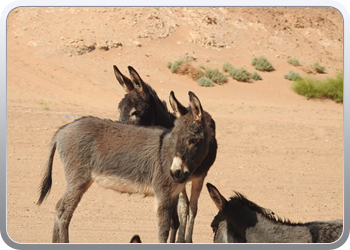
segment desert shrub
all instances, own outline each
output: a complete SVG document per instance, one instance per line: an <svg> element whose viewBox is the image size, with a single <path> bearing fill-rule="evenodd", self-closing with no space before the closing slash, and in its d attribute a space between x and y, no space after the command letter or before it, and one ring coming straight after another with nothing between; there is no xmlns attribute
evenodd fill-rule
<svg viewBox="0 0 350 250"><path fill-rule="evenodd" d="M312 67L319 73L325 73L325 67L321 65L317 62L313 64Z"/></svg>
<svg viewBox="0 0 350 250"><path fill-rule="evenodd" d="M284 79L285 78L289 80L294 81L299 78L300 78L300 77L299 73L295 72L291 70L286 74L284 75Z"/></svg>
<svg viewBox="0 0 350 250"><path fill-rule="evenodd" d="M300 64L298 59L294 58L289 58L287 61L288 63L294 66L299 66L302 64Z"/></svg>
<svg viewBox="0 0 350 250"><path fill-rule="evenodd" d="M205 70L205 76L211 80L211 81L220 85L226 82L227 82L227 78L226 75L225 75L217 69L212 69L208 68L206 69Z"/></svg>
<svg viewBox="0 0 350 250"><path fill-rule="evenodd" d="M254 80L262 80L262 77L256 72L252 72L250 75L250 77Z"/></svg>
<svg viewBox="0 0 350 250"><path fill-rule="evenodd" d="M171 68L169 68L172 73L176 73L177 69L184 63L184 60L179 60L175 61L173 64L172 62L170 67Z"/></svg>
<svg viewBox="0 0 350 250"><path fill-rule="evenodd" d="M214 85L213 81L206 77L202 77L197 80L198 85L206 87L210 87L214 86Z"/></svg>
<svg viewBox="0 0 350 250"><path fill-rule="evenodd" d="M226 72L231 72L229 71L234 70L234 68L229 62L224 62L222 66L223 71Z"/></svg>
<svg viewBox="0 0 350 250"><path fill-rule="evenodd" d="M199 65L200 68L204 70L207 69L203 66L205 65L200 64L202 65Z"/></svg>
<svg viewBox="0 0 350 250"><path fill-rule="evenodd" d="M201 69L197 68L194 67L191 63L187 62L183 63L176 69L174 73L185 75L192 77L190 78L196 81L200 78L204 76L205 74Z"/></svg>
<svg viewBox="0 0 350 250"><path fill-rule="evenodd" d="M172 63L171 62L167 62L166 65L166 67L170 69L172 65Z"/></svg>
<svg viewBox="0 0 350 250"><path fill-rule="evenodd" d="M249 72L246 69L242 68L236 68L238 69L234 69L230 71L229 72L230 76L234 79L238 81L247 82L251 82L250 76Z"/></svg>
<svg viewBox="0 0 350 250"><path fill-rule="evenodd" d="M323 87L324 97L332 99L337 102L343 102L343 71L339 71L336 75L336 77L334 78L327 78L323 83Z"/></svg>
<svg viewBox="0 0 350 250"><path fill-rule="evenodd" d="M329 98L337 102L343 102L343 71L338 72L335 78L329 78L324 80L320 80L313 78L299 78L293 82L292 88L296 93L304 96L308 99L313 98Z"/></svg>
<svg viewBox="0 0 350 250"><path fill-rule="evenodd" d="M272 65L267 59L266 57L262 56L258 57L254 57L251 62L251 63L255 68L256 69L260 71L273 71L274 69Z"/></svg>

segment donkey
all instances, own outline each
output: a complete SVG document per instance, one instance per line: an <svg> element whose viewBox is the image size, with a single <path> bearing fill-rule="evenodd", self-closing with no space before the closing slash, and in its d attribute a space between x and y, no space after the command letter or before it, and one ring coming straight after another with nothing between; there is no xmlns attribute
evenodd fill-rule
<svg viewBox="0 0 350 250"><path fill-rule="evenodd" d="M120 102L118 107L120 112L120 116L119 121L125 123L149 126L154 125L161 126L167 128L172 128L177 116L170 113L165 102L160 100L157 94L148 84L144 82L134 68L130 66L128 68L131 80L120 72L118 68L114 65L114 72L117 79L126 92L125 96ZM204 119L209 123L211 131L209 149L200 165L193 174L190 179L192 182L191 197L189 202L185 187L179 195L178 209L180 220L180 224L177 242L182 242L191 243L195 218L197 213L198 202L199 196L203 186L204 180L208 171L213 164L216 158L217 148L217 142L215 136L215 122L208 113L204 111ZM175 238L178 223L174 219L170 234L170 242L175 242ZM177 215L173 215L173 218L178 218Z"/></svg>
<svg viewBox="0 0 350 250"><path fill-rule="evenodd" d="M343 220L321 221L316 221L304 223L292 223L287 219L283 219L272 214L268 214L265 209L252 202L236 191L234 196L228 201L222 196L216 187L209 183L206 184L211 198L219 210L219 212L215 217L211 225L214 232L214 243L304 243L330 243L338 240L342 233L343 229Z"/></svg>
<svg viewBox="0 0 350 250"><path fill-rule="evenodd" d="M47 165L40 188L40 196L37 203L39 206L47 196L51 188L52 182L52 170L53 160L56 149L64 166L66 181L66 191L56 205L52 242L69 242L68 229L74 211L83 195L94 182L105 188L128 194L137 193L155 196L157 207L156 215L157 219L157 234L159 242L165 243L169 235L171 216L176 208L178 196L190 178L202 161L209 147L209 139L212 135L208 124L204 119L203 110L200 101L194 93L189 92L190 108L186 109L175 97L173 92L170 92L170 103L178 118L172 130L160 127L146 127L122 124L122 123L90 116L83 117L61 127L54 135L51 141Z"/></svg>

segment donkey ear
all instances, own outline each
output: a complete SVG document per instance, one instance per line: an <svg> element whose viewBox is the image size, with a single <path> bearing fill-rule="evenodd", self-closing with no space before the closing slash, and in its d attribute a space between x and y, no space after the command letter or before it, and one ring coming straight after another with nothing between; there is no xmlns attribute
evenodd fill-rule
<svg viewBox="0 0 350 250"><path fill-rule="evenodd" d="M134 89L134 87L130 79L125 76L121 73L117 67L118 66L113 65L114 71L114 73L121 86L124 88L127 93Z"/></svg>
<svg viewBox="0 0 350 250"><path fill-rule="evenodd" d="M227 202L227 200L223 197L215 186L209 183L206 184L206 185L210 196L213 201L219 210L220 211L222 211L223 210L225 205Z"/></svg>
<svg viewBox="0 0 350 250"><path fill-rule="evenodd" d="M149 93L149 92L148 88L146 84L141 78L137 72L132 66L128 66L128 68L131 80L134 87L136 91L137 91L141 94L144 94L146 98L148 97Z"/></svg>
<svg viewBox="0 0 350 250"><path fill-rule="evenodd" d="M134 235L131 240L130 243L141 243L141 239L140 239L139 235Z"/></svg>
<svg viewBox="0 0 350 250"><path fill-rule="evenodd" d="M180 117L186 114L187 113L187 109L176 99L173 91L172 90L169 97L169 101L172 108L175 113L176 117Z"/></svg>
<svg viewBox="0 0 350 250"><path fill-rule="evenodd" d="M193 92L189 91L190 104L193 116L197 121L201 121L203 116L203 110L200 102L198 98Z"/></svg>

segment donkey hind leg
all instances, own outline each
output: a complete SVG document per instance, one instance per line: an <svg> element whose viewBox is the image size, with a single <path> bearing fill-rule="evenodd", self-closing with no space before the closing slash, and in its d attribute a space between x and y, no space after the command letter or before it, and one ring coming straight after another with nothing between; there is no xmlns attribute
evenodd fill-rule
<svg viewBox="0 0 350 250"><path fill-rule="evenodd" d="M61 198L56 205L56 212L54 222L53 236L52 239L53 243L69 243L69 235L68 230L71 219L75 210L83 195L93 182L94 181L90 180L80 185L67 188L64 194Z"/></svg>
<svg viewBox="0 0 350 250"><path fill-rule="evenodd" d="M197 213L198 205L198 200L203 186L204 180L206 176L201 176L201 177L194 179L192 182L191 194L189 206L189 214L188 221L186 229L186 237L185 242L188 243L192 243L192 239L194 223L195 218Z"/></svg>
<svg viewBox="0 0 350 250"><path fill-rule="evenodd" d="M188 197L186 192L186 188L184 188L184 190L179 194L179 198L177 207L178 215L180 220L180 224L178 232L177 243L184 243L185 241L185 235L187 219L189 211L189 202Z"/></svg>
<svg viewBox="0 0 350 250"><path fill-rule="evenodd" d="M58 243L60 242L59 239L60 239L59 234L59 225L57 220L56 220L58 209L60 206L62 199L62 197L57 203L55 207L55 211L54 214L55 216L54 221L54 225L52 238L52 242L54 243Z"/></svg>
<svg viewBox="0 0 350 250"><path fill-rule="evenodd" d="M178 199L176 199L173 204L172 211L172 216L170 229L169 238L169 243L175 243L176 233L179 227L179 220L178 213L177 209Z"/></svg>

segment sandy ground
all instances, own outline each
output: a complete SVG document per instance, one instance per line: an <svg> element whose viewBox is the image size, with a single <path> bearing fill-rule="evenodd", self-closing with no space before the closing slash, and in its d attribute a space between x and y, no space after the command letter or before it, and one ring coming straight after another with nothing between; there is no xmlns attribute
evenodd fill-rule
<svg viewBox="0 0 350 250"><path fill-rule="evenodd" d="M89 115L118 120L117 105L125 93L115 78L112 66L116 65L127 75L127 66L132 65L146 82L156 90L160 98L167 101L172 89L182 104L188 104L188 91L194 91L201 101L203 108L211 114L217 125L218 152L216 161L205 180L217 186L224 196L230 197L235 189L259 205L270 208L278 215L297 222L343 218L343 105L329 100L307 100L290 90L291 82L283 77L291 69L306 77L310 63L319 62L327 68L326 74L314 74L313 77L332 77L343 64L343 25L340 13L331 8L98 8L17 8L9 14L7 26L7 224L8 234L13 241L21 243L46 243L51 241L54 206L66 188L63 168L58 156L54 160L52 192L41 206L36 206L39 185L47 156L50 139L59 127L81 116ZM70 242L125 243L135 234L139 234L144 242L156 242L156 223L153 197L144 198L140 195L123 195L93 184L81 201L73 217L70 227ZM197 59L196 64L220 69L223 62L254 71L250 59L265 54L276 70L272 72L259 72L263 80L250 83L239 82L230 78L226 84L209 88L201 87L187 76L171 74L165 63L189 56ZM195 243L205 243L214 241L210 224L217 210L204 187L200 200L193 238ZM285 62L290 57L297 57L303 66L295 67Z"/></svg>

